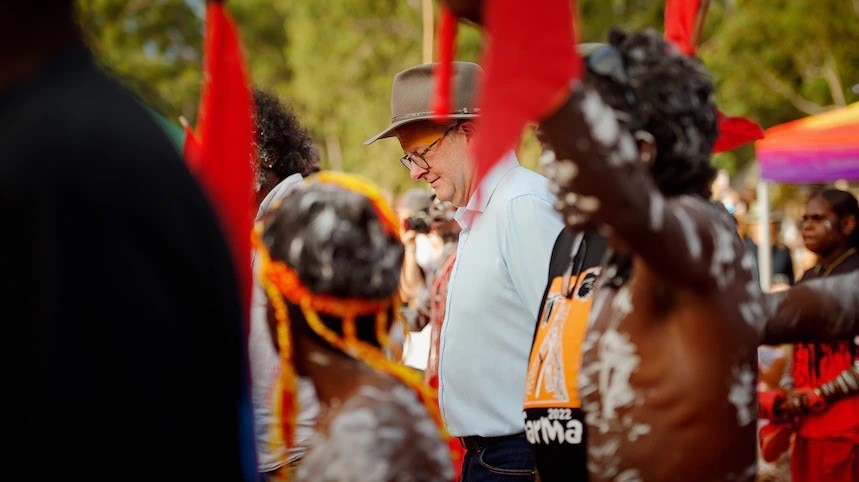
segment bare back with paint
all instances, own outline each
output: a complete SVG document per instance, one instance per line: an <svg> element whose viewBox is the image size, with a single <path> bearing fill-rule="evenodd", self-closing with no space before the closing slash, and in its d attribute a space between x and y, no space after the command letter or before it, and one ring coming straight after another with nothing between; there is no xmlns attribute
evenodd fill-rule
<svg viewBox="0 0 859 482"><path fill-rule="evenodd" d="M763 316L759 293L729 213L709 201L709 185L715 173L708 160L716 134L716 114L710 77L698 62L679 54L655 32L625 34L613 31L608 43L586 57L587 73L583 85L575 86L565 106L541 124L541 130L556 159L546 169L559 199L556 207L571 229L597 229L607 237L614 252L601 272L583 352L580 385L588 433L588 467L592 481L682 480L713 481L755 479L756 343Z"/></svg>
<svg viewBox="0 0 859 482"><path fill-rule="evenodd" d="M738 257L743 251L739 240L722 245L720 254L709 250L705 225L714 223L706 215L719 216L715 209L700 201L699 212L689 215L702 246L701 261L708 251L713 265L720 256L731 256L732 262L719 266L709 290L667 279L660 264L648 261L644 256L632 256L631 276L625 280L622 273L602 280L594 307L592 323L585 341L580 383L588 428L590 470L601 475L594 480L636 479L647 480L745 480L754 478L756 414L756 330L749 324L759 307L759 292L750 271ZM717 231L727 242L732 234L728 223L715 223L710 230Z"/></svg>

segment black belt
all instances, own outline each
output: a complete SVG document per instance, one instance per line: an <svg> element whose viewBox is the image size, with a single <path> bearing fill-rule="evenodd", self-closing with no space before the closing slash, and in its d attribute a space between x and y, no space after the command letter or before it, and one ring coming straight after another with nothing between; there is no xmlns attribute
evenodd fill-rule
<svg viewBox="0 0 859 482"><path fill-rule="evenodd" d="M508 440L525 437L524 431L516 434L490 437L472 436L460 437L459 439L464 448L469 451L478 451L496 443Z"/></svg>

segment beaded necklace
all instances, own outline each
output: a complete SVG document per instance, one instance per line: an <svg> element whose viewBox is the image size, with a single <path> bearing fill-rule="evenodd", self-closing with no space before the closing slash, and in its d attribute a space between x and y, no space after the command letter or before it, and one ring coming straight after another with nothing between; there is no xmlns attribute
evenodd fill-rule
<svg viewBox="0 0 859 482"><path fill-rule="evenodd" d="M824 266L821 264L816 265L814 269L816 275L820 276L825 277L829 276L834 269L845 261L850 256L858 250L854 246L846 251L828 266Z"/></svg>

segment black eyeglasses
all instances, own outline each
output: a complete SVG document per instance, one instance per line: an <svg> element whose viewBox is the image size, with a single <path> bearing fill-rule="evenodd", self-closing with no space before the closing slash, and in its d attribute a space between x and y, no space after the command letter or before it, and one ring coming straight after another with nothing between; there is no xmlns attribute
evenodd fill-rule
<svg viewBox="0 0 859 482"><path fill-rule="evenodd" d="M614 82L621 85L625 88L627 101L631 107L637 106L637 99L629 83L629 77L626 71L625 65L622 54L617 48L610 44L604 44L595 50L585 58L585 62L588 70L592 73L599 76L605 77Z"/></svg>
<svg viewBox="0 0 859 482"><path fill-rule="evenodd" d="M416 165L422 169L426 170L430 167L425 157L432 148L439 143L451 132L458 126L457 122L448 128L440 137L431 143L419 153L411 154L405 153L400 159L401 164L406 168L411 170L412 164Z"/></svg>

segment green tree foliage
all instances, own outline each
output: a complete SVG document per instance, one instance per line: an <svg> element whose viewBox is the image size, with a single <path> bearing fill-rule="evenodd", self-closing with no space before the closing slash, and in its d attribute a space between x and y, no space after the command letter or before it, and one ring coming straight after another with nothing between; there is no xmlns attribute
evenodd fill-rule
<svg viewBox="0 0 859 482"><path fill-rule="evenodd" d="M422 42L421 0L229 0L226 5L237 20L254 84L273 91L292 104L321 149L324 166L365 174L395 193L415 185L396 161L400 154L396 141L381 141L367 148L360 144L388 123L390 84L395 73L421 62ZM712 0L699 53L716 80L719 107L728 114L747 116L766 127L858 100L850 88L859 81L859 14L856 2L841 0ZM81 20L102 63L116 72L154 108L173 121L180 113L193 120L199 99L201 80L204 0L79 0ZM582 41L603 41L610 26L662 29L664 3L647 0L579 0L579 9ZM458 59L478 61L482 39L478 29L460 24L457 51ZM754 158L752 145L715 158L717 163L735 174ZM538 148L532 134L525 133L520 154L526 166L535 167Z"/></svg>
<svg viewBox="0 0 859 482"><path fill-rule="evenodd" d="M192 119L197 107L201 84L202 9L189 8L190 2L179 2L172 0L78 0L78 6L81 22L87 35L90 46L94 49L101 64L111 70L155 109L170 119L175 119L181 112Z"/></svg>
<svg viewBox="0 0 859 482"><path fill-rule="evenodd" d="M859 79L859 3L840 0L725 0L713 3L705 30L705 37L700 49L701 57L714 74L720 107L730 115L743 115L755 120L765 128L851 103L859 99L850 89ZM754 149L749 146L716 157L716 161L734 173L753 161Z"/></svg>
<svg viewBox="0 0 859 482"><path fill-rule="evenodd" d="M421 0L402 1L384 0L319 0L313 1L293 2L286 25L292 40L285 48L295 76L286 91L304 114L304 120L312 129L322 149L327 167L361 173L398 192L413 185L397 161L402 154L395 140L383 140L366 147L361 143L386 126L390 118L390 89L393 76L399 71L421 63L422 39ZM458 59L476 60L479 52L479 31L463 26L458 47Z"/></svg>

